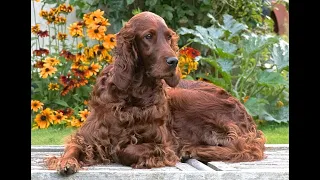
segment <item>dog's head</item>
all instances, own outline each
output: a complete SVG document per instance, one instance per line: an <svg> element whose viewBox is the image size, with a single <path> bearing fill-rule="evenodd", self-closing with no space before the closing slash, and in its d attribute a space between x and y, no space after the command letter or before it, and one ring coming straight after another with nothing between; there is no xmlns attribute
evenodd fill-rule
<svg viewBox="0 0 320 180"><path fill-rule="evenodd" d="M128 87L135 72L134 68L144 68L147 76L159 79L164 79L169 86L174 87L178 84L180 78L179 73L177 70L178 59L177 55L178 49L177 40L178 42L178 35L171 29L167 26L163 18L151 12L142 12L132 17L120 31L117 35L116 60L115 61L115 83L118 88L125 89Z"/></svg>

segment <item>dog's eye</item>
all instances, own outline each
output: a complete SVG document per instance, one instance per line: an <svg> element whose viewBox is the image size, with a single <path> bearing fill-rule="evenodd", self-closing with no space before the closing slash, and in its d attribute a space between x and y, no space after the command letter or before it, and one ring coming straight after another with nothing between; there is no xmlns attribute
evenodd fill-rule
<svg viewBox="0 0 320 180"><path fill-rule="evenodd" d="M167 39L170 40L171 40L172 36L173 35L168 35Z"/></svg>
<svg viewBox="0 0 320 180"><path fill-rule="evenodd" d="M152 34L148 34L144 37L147 39L152 39Z"/></svg>

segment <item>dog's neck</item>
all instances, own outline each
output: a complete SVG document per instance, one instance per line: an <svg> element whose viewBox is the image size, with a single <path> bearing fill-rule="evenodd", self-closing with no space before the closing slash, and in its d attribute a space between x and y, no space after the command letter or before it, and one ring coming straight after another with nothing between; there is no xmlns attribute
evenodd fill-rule
<svg viewBox="0 0 320 180"><path fill-rule="evenodd" d="M126 100L128 105L133 106L143 107L150 106L164 102L166 97L165 91L163 89L163 84L161 80L162 79L157 79L153 77L147 76L145 72L142 68L136 72L133 78L133 80L129 87L127 92L129 96L128 96Z"/></svg>

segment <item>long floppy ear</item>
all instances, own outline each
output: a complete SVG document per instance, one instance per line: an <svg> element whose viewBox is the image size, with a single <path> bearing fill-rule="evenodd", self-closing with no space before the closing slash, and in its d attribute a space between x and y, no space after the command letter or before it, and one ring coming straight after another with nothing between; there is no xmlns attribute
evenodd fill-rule
<svg viewBox="0 0 320 180"><path fill-rule="evenodd" d="M164 79L169 86L172 87L176 87L178 84L180 80L181 74L179 67L176 67L176 72L174 76L165 78ZM179 50L178 43L179 37L176 32L172 31L174 32L171 39L171 45L170 45L172 49L176 54L177 58L179 55Z"/></svg>
<svg viewBox="0 0 320 180"><path fill-rule="evenodd" d="M115 54L114 71L114 75L112 80L115 85L121 90L126 90L129 86L132 81L133 75L134 75L134 71L138 57L136 49L134 43L135 34L131 24L127 23L126 23L124 27L117 33L116 38L117 46L116 44Z"/></svg>

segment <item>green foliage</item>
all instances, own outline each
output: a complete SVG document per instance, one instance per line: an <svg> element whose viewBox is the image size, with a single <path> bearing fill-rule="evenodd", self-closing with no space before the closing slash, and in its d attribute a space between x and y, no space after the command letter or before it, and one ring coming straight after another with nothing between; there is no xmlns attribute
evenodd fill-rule
<svg viewBox="0 0 320 180"><path fill-rule="evenodd" d="M191 35L193 37L189 39L189 43L195 43L199 45L202 52L202 56L199 61L199 65L198 69L190 78L196 79L201 78L220 86L227 90L244 103L249 113L257 119L280 122L288 122L288 81L289 55L288 57L289 44L274 34L258 35L248 29L248 26L235 20L231 15L223 14L223 24L221 24L210 14L207 15L211 19L212 25L206 28L198 25L196 25L194 29L190 29L183 27L177 30L180 36Z"/></svg>
<svg viewBox="0 0 320 180"><path fill-rule="evenodd" d="M211 14L219 21L223 21L223 14L229 14L238 21L248 23L249 28L258 31L268 32L272 31L273 24L270 20L265 24L262 15L262 7L271 8L270 4L267 3L260 0L184 0L170 1L172 0L70 0L69 3L77 8L76 15L81 18L83 14L89 11L93 11L98 8L104 10L106 15L112 25L110 29L114 33L118 32L122 26L123 22L125 22L138 12L143 11L151 11L163 17L166 21L169 27L176 29L183 27L191 28L195 25L206 27L210 25L210 17L206 16L207 12ZM226 23L225 26L229 26ZM182 39L183 42L186 39Z"/></svg>

